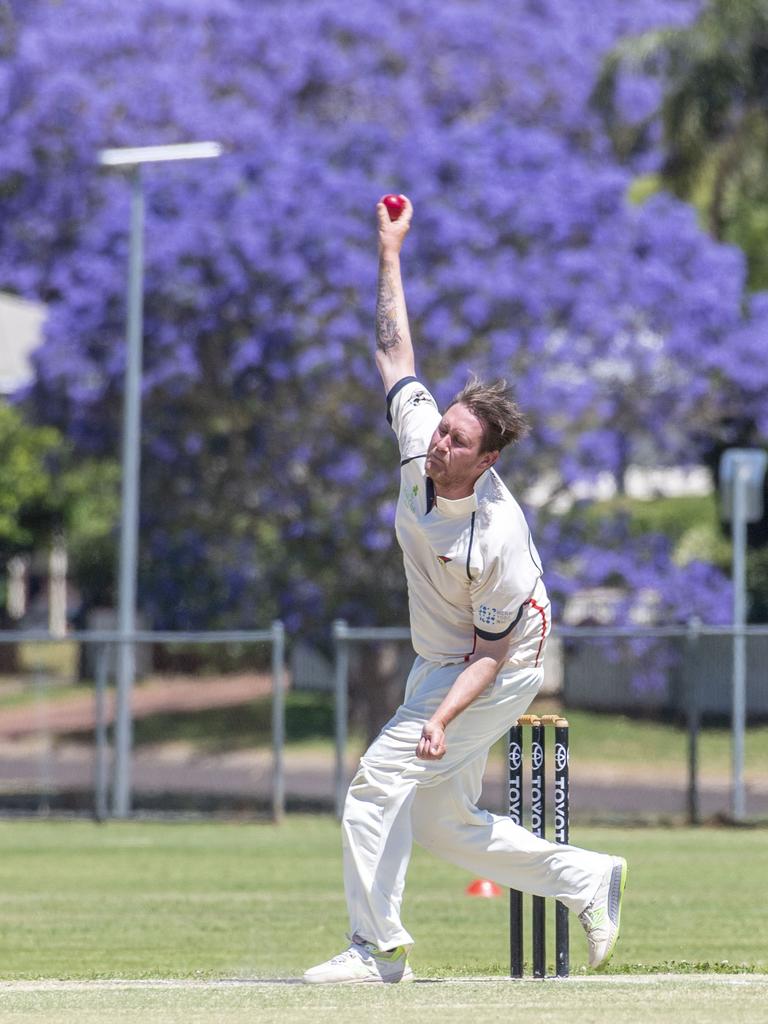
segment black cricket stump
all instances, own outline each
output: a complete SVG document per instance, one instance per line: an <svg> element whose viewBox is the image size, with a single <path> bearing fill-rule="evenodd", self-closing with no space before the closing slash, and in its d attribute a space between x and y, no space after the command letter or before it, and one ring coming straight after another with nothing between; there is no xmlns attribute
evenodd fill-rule
<svg viewBox="0 0 768 1024"><path fill-rule="evenodd" d="M513 823L519 826L523 826L523 750L522 741L523 731L521 725L517 724L511 727L509 734L508 759L508 795L509 815ZM519 890L510 889L510 976L514 978L523 978L524 953L523 948L523 895Z"/></svg>
<svg viewBox="0 0 768 1024"><path fill-rule="evenodd" d="M569 843L569 725L566 719L558 715L525 715L510 729L508 754L509 815L514 824L523 825L524 752L523 745L523 729L528 725L531 729L530 827L533 834L545 839L546 827L546 726L554 726L554 839L556 843ZM510 977L517 978L524 977L523 893L510 889ZM546 899L540 896L532 896L532 971L534 978L546 978ZM555 908L555 969L557 977L567 977L569 973L569 925L567 908L557 900Z"/></svg>

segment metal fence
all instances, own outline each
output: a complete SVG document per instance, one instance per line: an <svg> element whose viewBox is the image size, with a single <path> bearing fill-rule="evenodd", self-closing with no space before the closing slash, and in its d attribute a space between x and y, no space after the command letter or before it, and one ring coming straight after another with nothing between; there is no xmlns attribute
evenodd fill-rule
<svg viewBox="0 0 768 1024"><path fill-rule="evenodd" d="M745 730L747 721L768 721L768 626L728 627L706 626L694 619L687 626L651 627L558 627L544 671L558 676L557 697L564 709L620 713L634 717L659 718L686 730L685 783L679 796L670 784L658 788L659 807L657 813L650 807L651 793L643 800L642 787L626 787L626 803L636 805L638 815L653 813L672 816L683 814L694 824L712 812L739 822L748 815L745 773ZM334 783L334 807L341 816L348 779L345 768L350 651L355 645L410 641L410 632L403 628L352 628L343 621L334 622L336 745ZM699 741L703 725L727 722L731 726L730 791L701 793ZM610 782L602 789L593 782L595 806L588 807L591 814L599 814L599 801L608 802ZM768 791L753 802L759 815L768 816ZM487 786L491 802L503 809L503 799L493 796L493 786ZM768 773L768 749L765 764Z"/></svg>
<svg viewBox="0 0 768 1024"><path fill-rule="evenodd" d="M58 809L92 814L99 820L118 815L116 793L128 789L133 810L196 811L216 806L226 792L230 809L252 811L267 802L273 820L281 820L285 809L285 635L281 621L262 631L171 632L145 631L127 635L114 631L73 632L64 638L26 631L0 633L0 810L45 814ZM268 702L267 749L255 757L233 760L233 750L207 751L205 734L186 739L183 727L205 728L205 714L242 716L258 697ZM139 680L125 704L115 700L114 679L119 646L128 643L136 649ZM134 750L126 763L115 757L113 741L120 713L130 716L122 729L130 737L138 727L144 741L141 752ZM167 668L156 673L150 664L159 651Z"/></svg>
<svg viewBox="0 0 768 1024"><path fill-rule="evenodd" d="M653 628L564 628L558 631L563 643L563 699L566 707L658 717L686 726L688 738L687 814L691 823L701 820L698 739L704 723L729 723L731 732L731 761L728 817L737 822L747 817L747 787L745 779L745 735L748 721L759 722L768 720L768 626L705 626L694 618L686 627L676 626Z"/></svg>
<svg viewBox="0 0 768 1024"><path fill-rule="evenodd" d="M382 726L390 712L370 678L375 649L397 649L399 660L390 664L397 685L412 654L408 628L355 628L340 620L332 624L332 694L323 707L333 715L333 736L320 743L286 747L286 640L281 622L263 631L211 632L139 632L127 638L117 631L88 631L61 638L28 632L0 633L0 757L0 813L49 813L60 809L92 814L99 819L116 816L114 658L121 643L135 643L139 676L129 708L138 737L129 766L133 812L268 813L278 821L289 808L342 811L348 782L359 750L349 737L350 683L371 694L370 725ZM744 720L768 721L768 627L748 627L740 631L691 623L685 628L558 627L549 646L545 668L557 707L662 719L686 730L685 777L672 795L625 787L621 795L612 780L591 779L580 789L576 764L575 804L596 818L622 799L639 814L686 816L693 822L717 812L735 818L768 814L768 785L759 793L744 770L744 723L734 713L734 644L744 642ZM713 724L734 726L729 785L710 786L701 784L701 730ZM489 777L485 802L493 809L504 808L504 778ZM8 655L15 647L19 665L10 667ZM216 744L203 731L213 722ZM301 703L293 707L294 720L305 712Z"/></svg>

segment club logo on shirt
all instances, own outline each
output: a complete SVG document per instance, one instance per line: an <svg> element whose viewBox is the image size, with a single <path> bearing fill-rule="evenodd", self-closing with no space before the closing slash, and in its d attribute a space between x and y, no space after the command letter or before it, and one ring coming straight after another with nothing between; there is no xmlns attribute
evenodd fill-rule
<svg viewBox="0 0 768 1024"><path fill-rule="evenodd" d="M483 604L478 610L478 617L483 624L489 625L498 624L502 625L510 622L518 612L511 610L500 609Z"/></svg>
<svg viewBox="0 0 768 1024"><path fill-rule="evenodd" d="M443 566L452 561L452 557L441 555L437 555L436 557Z"/></svg>
<svg viewBox="0 0 768 1024"><path fill-rule="evenodd" d="M484 604L480 606L478 614L481 622L487 625L491 625L496 623L498 618L498 610Z"/></svg>
<svg viewBox="0 0 768 1024"><path fill-rule="evenodd" d="M416 406L424 402L434 404L434 401L430 393L424 390L421 390L414 392L410 399L408 404Z"/></svg>
<svg viewBox="0 0 768 1024"><path fill-rule="evenodd" d="M418 514L417 505L417 500L419 492L419 486L415 484L409 490L405 488L403 490L403 497L406 504L413 514Z"/></svg>

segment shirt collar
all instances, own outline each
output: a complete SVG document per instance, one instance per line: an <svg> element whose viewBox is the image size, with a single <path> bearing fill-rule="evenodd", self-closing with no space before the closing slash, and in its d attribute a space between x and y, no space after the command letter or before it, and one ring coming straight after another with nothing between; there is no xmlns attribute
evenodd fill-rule
<svg viewBox="0 0 768 1024"><path fill-rule="evenodd" d="M478 506L477 494L473 491L473 493L460 499L450 499L436 495L436 507L441 514L450 517L466 517L476 510Z"/></svg>
<svg viewBox="0 0 768 1024"><path fill-rule="evenodd" d="M476 481L473 492L469 495L458 499L450 499L436 495L436 507L441 514L450 517L465 517L470 515L478 509L478 492L482 493L487 484L489 474L487 470Z"/></svg>

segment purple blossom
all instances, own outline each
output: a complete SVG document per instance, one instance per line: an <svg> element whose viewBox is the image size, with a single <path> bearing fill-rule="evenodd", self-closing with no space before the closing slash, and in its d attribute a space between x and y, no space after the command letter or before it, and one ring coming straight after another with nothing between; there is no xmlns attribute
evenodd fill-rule
<svg viewBox="0 0 768 1024"><path fill-rule="evenodd" d="M768 434L768 402L762 350L768 298L746 300L742 253L707 238L689 207L665 195L633 207L626 198L634 168L620 167L589 101L602 57L621 36L690 20L697 5L689 2L586 0L524 2L392 0L384 33L373 0L286 5L235 0L71 0L66 6L40 0L15 5L17 47L0 65L0 108L5 138L0 158L0 287L47 302L50 312L33 388L22 398L38 419L61 426L79 451L117 455L122 387L129 191L123 176L97 169L99 148L217 137L227 149L221 161L145 169L146 235L142 595L157 624L262 624L277 613L309 629L345 609L360 621L403 621L403 586L391 530L398 460L372 358L376 268L373 204L384 191L406 191L417 215L403 258L408 302L421 370L441 402L452 397L472 370L511 379L534 427L531 438L503 463L506 476L520 492L546 472L560 490L642 459L664 465L695 461L717 442L735 409ZM618 527L598 545L575 538L545 509L536 523L551 588L560 602L578 587L616 579L631 594L653 589L660 614L682 619L690 606L709 621L722 612L726 583L711 567L676 568L662 542L630 539ZM635 118L649 117L658 98L645 80L626 81L620 103Z"/></svg>

